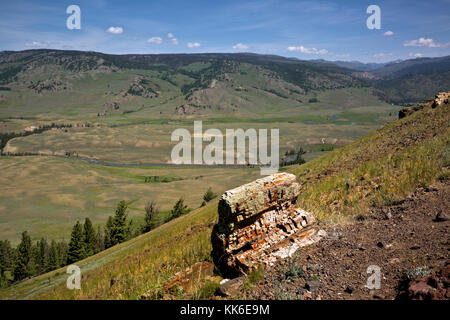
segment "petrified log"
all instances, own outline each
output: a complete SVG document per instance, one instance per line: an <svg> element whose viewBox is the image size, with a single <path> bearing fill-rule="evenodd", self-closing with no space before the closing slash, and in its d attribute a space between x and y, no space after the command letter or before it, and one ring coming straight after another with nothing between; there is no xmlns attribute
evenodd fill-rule
<svg viewBox="0 0 450 320"><path fill-rule="evenodd" d="M247 273L261 264L271 264L278 258L290 256L297 249L302 246L307 245L320 239L322 233L306 228L315 222L313 215L295 206L301 187L294 174L277 173L225 192L220 199L218 208L219 220L213 229L212 235L213 259L222 274L231 277Z"/></svg>

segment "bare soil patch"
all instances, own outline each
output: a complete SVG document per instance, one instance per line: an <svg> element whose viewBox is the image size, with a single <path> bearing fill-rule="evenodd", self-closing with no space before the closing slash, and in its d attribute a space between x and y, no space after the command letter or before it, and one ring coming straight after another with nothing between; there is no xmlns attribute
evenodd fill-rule
<svg viewBox="0 0 450 320"><path fill-rule="evenodd" d="M329 235L325 240L298 251L291 260L283 260L266 270L264 279L258 282L246 295L249 299L394 299L402 297L408 283L407 278L417 278L427 273L434 273L450 264L450 239L449 235L450 221L444 217L450 217L450 182L445 181L426 188L420 188L403 200L384 207L373 208L366 217L354 222L325 228ZM381 270L381 288L377 290L370 290L366 287L367 279L372 275L367 273L369 265L378 265ZM292 276L292 270L301 270L300 274Z"/></svg>

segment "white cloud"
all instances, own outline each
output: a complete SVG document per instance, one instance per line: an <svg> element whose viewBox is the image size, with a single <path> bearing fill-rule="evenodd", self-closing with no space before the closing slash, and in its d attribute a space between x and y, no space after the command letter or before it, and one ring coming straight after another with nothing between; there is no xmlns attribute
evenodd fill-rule
<svg viewBox="0 0 450 320"><path fill-rule="evenodd" d="M123 28L121 27L114 27L112 26L107 29L108 34L109 33L114 34L122 34L123 32Z"/></svg>
<svg viewBox="0 0 450 320"><path fill-rule="evenodd" d="M391 53L376 53L378 54L373 54L373 58L384 58L391 57L394 55Z"/></svg>
<svg viewBox="0 0 450 320"><path fill-rule="evenodd" d="M409 57L413 57L416 58L421 57L424 55L421 53L409 53Z"/></svg>
<svg viewBox="0 0 450 320"><path fill-rule="evenodd" d="M394 35L394 32L390 30L387 31L383 34L386 36L390 36Z"/></svg>
<svg viewBox="0 0 450 320"><path fill-rule="evenodd" d="M436 47L446 47L450 44L448 43L444 44L440 43L437 43L432 39L431 38L427 39L423 37L420 37L420 38L416 40L406 41L402 44L407 47L409 46L422 47L427 47L431 48Z"/></svg>
<svg viewBox="0 0 450 320"><path fill-rule="evenodd" d="M173 38L173 36L170 40L172 44L177 45L179 44L177 43L179 43L177 38Z"/></svg>
<svg viewBox="0 0 450 320"><path fill-rule="evenodd" d="M24 44L29 47L46 47L50 45L50 41L46 41L42 42L38 41L34 41Z"/></svg>
<svg viewBox="0 0 450 320"><path fill-rule="evenodd" d="M303 46L291 46L286 49L289 51L294 52L298 52L308 54L326 54L329 52L325 49L319 49L321 50L314 48L307 48Z"/></svg>
<svg viewBox="0 0 450 320"><path fill-rule="evenodd" d="M190 48L196 48L200 47L200 43L196 42L192 43L193 42L188 42L187 47Z"/></svg>
<svg viewBox="0 0 450 320"><path fill-rule="evenodd" d="M153 38L149 38L147 41L147 42L157 44L161 44L163 41L164 40L160 37L151 37Z"/></svg>
<svg viewBox="0 0 450 320"><path fill-rule="evenodd" d="M168 35L168 38L172 38L175 36L171 33L168 33L167 37Z"/></svg>
<svg viewBox="0 0 450 320"><path fill-rule="evenodd" d="M345 54L335 54L333 55L337 58L349 58L350 56L351 55L347 53Z"/></svg>
<svg viewBox="0 0 450 320"><path fill-rule="evenodd" d="M232 48L236 50L244 50L248 49L248 46L242 43L237 43L239 44L234 45Z"/></svg>

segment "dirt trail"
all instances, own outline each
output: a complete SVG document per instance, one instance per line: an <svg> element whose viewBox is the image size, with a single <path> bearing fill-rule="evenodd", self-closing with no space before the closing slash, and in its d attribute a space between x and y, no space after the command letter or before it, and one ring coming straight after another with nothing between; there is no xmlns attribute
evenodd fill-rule
<svg viewBox="0 0 450 320"><path fill-rule="evenodd" d="M420 188L404 200L389 206L373 209L364 220L342 225L334 226L325 229L328 233L327 239L301 250L294 255L295 261L283 261L265 271L265 277L246 296L252 299L396 299L401 291L401 284L406 275L414 270L419 275L421 270L435 271L450 263L450 221L436 221L437 214L450 216L450 182L446 181L427 188ZM378 265L381 269L381 290L369 290L365 286L370 275L366 271L369 265ZM287 268L294 265L303 270L303 275L286 280ZM416 267L426 267L421 269Z"/></svg>

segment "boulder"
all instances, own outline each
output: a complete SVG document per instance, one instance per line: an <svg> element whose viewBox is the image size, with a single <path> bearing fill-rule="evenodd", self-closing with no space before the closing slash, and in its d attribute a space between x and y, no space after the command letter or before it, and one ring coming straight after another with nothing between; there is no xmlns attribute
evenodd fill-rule
<svg viewBox="0 0 450 320"><path fill-rule="evenodd" d="M212 255L214 262L222 274L231 278L248 273L262 264L270 265L278 259L289 257L300 247L316 242L324 235L323 231L318 231L309 227L316 221L312 214L296 207L296 201L301 190L301 186L294 175L285 173L277 173L225 192L220 199L218 209L219 218L218 223L214 226L211 238L213 250Z"/></svg>
<svg viewBox="0 0 450 320"><path fill-rule="evenodd" d="M407 298L411 300L450 300L450 263L444 267L436 272L432 275L411 280L408 285L407 294Z"/></svg>

